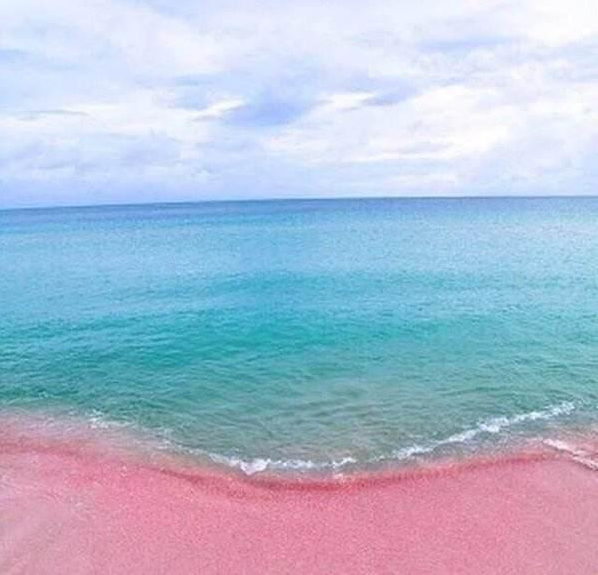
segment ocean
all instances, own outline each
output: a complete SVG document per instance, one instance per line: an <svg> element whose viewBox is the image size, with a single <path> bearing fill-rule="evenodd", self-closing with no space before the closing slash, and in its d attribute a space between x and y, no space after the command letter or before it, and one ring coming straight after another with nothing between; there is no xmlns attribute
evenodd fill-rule
<svg viewBox="0 0 598 575"><path fill-rule="evenodd" d="M97 430L119 429L138 437L148 449L175 453L251 474L267 471L281 473L348 472L502 450L530 441L552 441L564 429L584 428L598 423L598 198L470 198L466 199L376 199L227 202L14 210L0 211L0 418L29 418L52 428L76 421Z"/></svg>

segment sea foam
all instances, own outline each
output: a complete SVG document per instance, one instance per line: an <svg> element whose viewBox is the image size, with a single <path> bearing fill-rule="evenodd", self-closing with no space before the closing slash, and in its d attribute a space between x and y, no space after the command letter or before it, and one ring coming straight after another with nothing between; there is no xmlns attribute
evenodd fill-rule
<svg viewBox="0 0 598 575"><path fill-rule="evenodd" d="M361 459L351 456L347 456L337 459L325 461L316 461L309 459L276 459L268 457L259 457L244 459L238 456L230 456L214 453L208 453L209 458L216 463L225 465L239 470L248 475L252 475L268 471L294 471L298 472L321 471L337 471L362 465L367 467L383 461L398 461L411 460L417 457L431 455L442 447L470 443L479 436L486 435L496 435L507 430L512 427L529 422L554 419L572 414L576 408L575 402L565 401L560 403L546 407L545 409L516 414L512 416L500 416L482 420L474 427L453 434L445 438L422 444L414 444L394 450L389 455L385 454L367 459Z"/></svg>

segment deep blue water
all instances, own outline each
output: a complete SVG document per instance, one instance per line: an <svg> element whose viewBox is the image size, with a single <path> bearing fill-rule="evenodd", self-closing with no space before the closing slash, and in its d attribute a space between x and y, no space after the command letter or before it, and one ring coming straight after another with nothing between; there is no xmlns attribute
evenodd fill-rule
<svg viewBox="0 0 598 575"><path fill-rule="evenodd" d="M469 451L551 433L554 427L598 420L598 198L510 199L505 198L296 201L129 206L2 211L0 215L0 409L75 414L102 425L126 425L145 430L171 448L227 461L249 470L341 464L359 465Z"/></svg>

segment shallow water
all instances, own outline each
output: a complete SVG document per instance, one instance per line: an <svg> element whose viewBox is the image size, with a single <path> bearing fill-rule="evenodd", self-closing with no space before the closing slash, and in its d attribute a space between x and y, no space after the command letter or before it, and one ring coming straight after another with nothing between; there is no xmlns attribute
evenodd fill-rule
<svg viewBox="0 0 598 575"><path fill-rule="evenodd" d="M144 430L161 445L238 467L249 473L273 468L294 470L333 469L472 452L514 443L532 436L553 437L555 427L590 424L598 420L598 199L353 200L194 204L0 211L0 405L6 412L27 411L74 414L97 426L123 425Z"/></svg>

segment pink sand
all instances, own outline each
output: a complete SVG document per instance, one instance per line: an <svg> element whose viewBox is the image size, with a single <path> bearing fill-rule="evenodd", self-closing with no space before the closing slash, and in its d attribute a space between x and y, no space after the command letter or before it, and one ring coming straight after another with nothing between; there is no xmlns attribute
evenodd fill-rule
<svg viewBox="0 0 598 575"><path fill-rule="evenodd" d="M279 480L251 480L168 464L168 468L97 448L84 441L24 436L0 428L0 572L4 574L237 574L455 574L598 575L598 472L556 454L538 453L390 475L373 475L349 480L305 483Z"/></svg>

